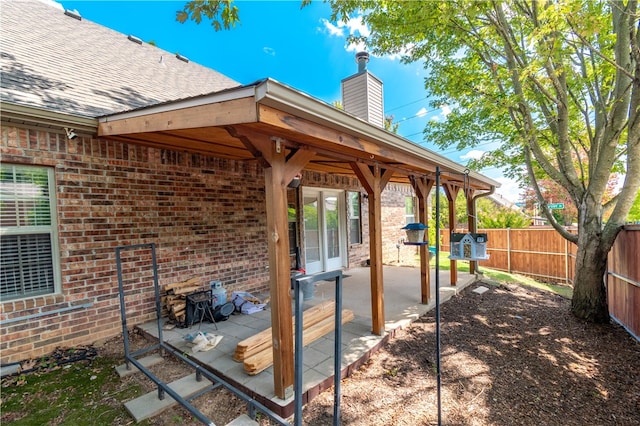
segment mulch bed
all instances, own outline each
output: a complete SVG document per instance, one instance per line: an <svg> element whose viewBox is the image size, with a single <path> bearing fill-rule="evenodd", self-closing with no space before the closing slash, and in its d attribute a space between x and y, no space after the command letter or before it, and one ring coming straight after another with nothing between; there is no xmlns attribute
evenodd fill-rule
<svg viewBox="0 0 640 426"><path fill-rule="evenodd" d="M617 324L595 325L581 322L569 313L570 301L554 294L516 285L479 281L441 306L441 417L443 425L567 425L640 425L640 344ZM359 370L341 383L341 425L438 425L435 311L431 312L400 332ZM217 424L225 424L246 410L243 401L225 392L204 395L192 402ZM303 425L331 425L333 421L333 392L329 389L304 407ZM70 351L61 351L23 366L34 371L56 369L78 357L91 362L96 354L94 347L83 347ZM175 407L148 421L152 425L199 424L183 408ZM169 358L156 371L166 382L191 372L182 364ZM113 339L99 346L98 357L122 356L122 339ZM119 379L119 387L139 384L149 392L154 385L140 374ZM132 347L145 346L145 339L134 333ZM479 285L490 289L482 294L472 292ZM271 424L264 416L258 421L262 426ZM128 424L133 420L124 415L120 424ZM2 381L16 382L17 376Z"/></svg>
<svg viewBox="0 0 640 426"><path fill-rule="evenodd" d="M441 307L441 424L453 425L640 425L640 344L618 325L597 325L582 323L569 313L570 301L560 296L530 288L479 281ZM341 424L358 425L430 425L438 422L437 400L435 315L432 311L404 330L354 375L342 382ZM310 425L332 424L333 392L327 391L311 402L304 410L304 423ZM481 284L490 290L481 295L471 292Z"/></svg>

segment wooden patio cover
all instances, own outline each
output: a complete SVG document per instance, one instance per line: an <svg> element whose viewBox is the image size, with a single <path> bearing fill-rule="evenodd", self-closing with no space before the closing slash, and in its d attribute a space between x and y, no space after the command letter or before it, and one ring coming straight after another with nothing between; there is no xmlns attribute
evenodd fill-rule
<svg viewBox="0 0 640 426"><path fill-rule="evenodd" d="M175 101L99 118L98 136L130 143L181 151L195 152L240 161L259 160L265 171L265 180L274 361L274 391L281 399L289 395L293 382L293 339L287 210L287 186L298 173L305 170L357 177L368 194L371 277L372 331L380 336L384 333L381 218L381 194L388 182L412 183L419 201L419 218L428 219L427 197L435 181L436 166L440 167L442 184L451 204L460 189L465 188L468 204L473 208L473 194L477 191L491 192L500 184L475 172L469 172L466 186L464 167L396 135L271 79L266 79L253 84L198 97ZM427 246L420 246L422 303L428 303L430 290Z"/></svg>

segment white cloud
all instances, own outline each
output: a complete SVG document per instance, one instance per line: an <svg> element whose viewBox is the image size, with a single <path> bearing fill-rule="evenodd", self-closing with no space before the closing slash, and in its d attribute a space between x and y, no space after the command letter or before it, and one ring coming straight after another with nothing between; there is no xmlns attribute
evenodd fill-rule
<svg viewBox="0 0 640 426"><path fill-rule="evenodd" d="M473 159L478 160L482 158L486 151L478 150L472 150L460 156L461 161L462 160L468 160Z"/></svg>
<svg viewBox="0 0 640 426"><path fill-rule="evenodd" d="M264 47L263 50L264 53L271 56L275 56L276 55L276 51L272 48L268 47Z"/></svg>
<svg viewBox="0 0 640 426"><path fill-rule="evenodd" d="M350 18L347 22L339 22L338 25L339 27L342 26L346 27L349 31L349 35L357 35L367 37L370 35L370 30L367 25L362 22L362 16Z"/></svg>
<svg viewBox="0 0 640 426"><path fill-rule="evenodd" d="M362 15L350 18L346 21L339 21L335 25L324 18L321 21L324 28L331 37L338 37L357 36L368 37L371 33L369 28L362 20ZM381 58L394 61L395 60L399 60L404 56L409 55L415 44L408 44L398 53L386 55ZM362 42L350 43L344 48L349 52L355 52L366 51L367 49L366 43Z"/></svg>
<svg viewBox="0 0 640 426"><path fill-rule="evenodd" d="M446 104L445 104L441 106L442 114L443 118L444 117L448 116L451 112L451 111L450 107Z"/></svg>
<svg viewBox="0 0 640 426"><path fill-rule="evenodd" d="M342 28L337 27L327 20L326 19L322 19L322 23L324 27L324 28L328 30L330 36L335 36L340 37L344 36L344 32Z"/></svg>
<svg viewBox="0 0 640 426"><path fill-rule="evenodd" d="M501 188L496 189L496 193L514 203L520 200L520 196L521 190L519 186L519 183L514 180L504 177L499 177L494 179L501 183Z"/></svg>
<svg viewBox="0 0 640 426"><path fill-rule="evenodd" d="M426 116L427 112L427 109L424 107L423 107L414 115L418 117L422 117Z"/></svg>
<svg viewBox="0 0 640 426"><path fill-rule="evenodd" d="M354 35L368 37L370 34L370 30L362 21L361 16L357 16L349 19L347 22L340 21L335 25L325 19L321 21L324 27L332 37L342 37ZM346 51L351 52L358 52L366 50L366 44L362 42L357 43L349 43L346 47Z"/></svg>

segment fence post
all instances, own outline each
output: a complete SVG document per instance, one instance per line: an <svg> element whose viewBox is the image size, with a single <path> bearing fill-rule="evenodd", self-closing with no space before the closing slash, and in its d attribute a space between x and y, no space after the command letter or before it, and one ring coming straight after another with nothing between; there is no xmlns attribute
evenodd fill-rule
<svg viewBox="0 0 640 426"><path fill-rule="evenodd" d="M566 238L565 241L565 283L569 284L569 242Z"/></svg>
<svg viewBox="0 0 640 426"><path fill-rule="evenodd" d="M511 273L511 253L510 249L511 244L510 235L510 228L507 228L507 265L508 273Z"/></svg>

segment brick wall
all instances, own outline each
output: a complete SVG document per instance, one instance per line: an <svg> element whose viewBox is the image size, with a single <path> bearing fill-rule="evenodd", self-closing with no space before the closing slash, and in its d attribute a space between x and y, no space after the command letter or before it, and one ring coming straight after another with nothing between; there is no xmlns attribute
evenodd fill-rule
<svg viewBox="0 0 640 426"><path fill-rule="evenodd" d="M406 246L400 243L402 239L406 239L406 233L402 228L406 225L405 210L405 197L415 197L415 193L410 185L406 185L389 183L383 192L381 200L382 206L382 222L383 230L382 234L383 248L383 262L387 264L397 264L399 255L401 260L407 258L413 258L416 253L416 246ZM400 244L399 251L397 245Z"/></svg>
<svg viewBox="0 0 640 426"><path fill-rule="evenodd" d="M221 280L227 291L267 292L269 286L264 183L263 170L254 162L239 162L82 137L69 141L64 134L3 125L0 152L4 163L46 166L54 168L56 193L61 279L60 293L0 303L1 338L0 349L1 363L9 363L50 353L57 347L91 343L121 333L121 325L115 248L119 246L155 243L160 285L197 276L204 285L213 279ZM122 251L123 280L128 326L155 319L150 250ZM390 184L383 193L383 255L385 263L394 263L397 256L396 242L404 235L404 195L413 195L410 186ZM356 178L308 172L304 174L303 185L364 192ZM362 266L369 257L368 204L364 197L361 208L363 244L349 244L348 267ZM403 251L414 249L402 246Z"/></svg>
<svg viewBox="0 0 640 426"><path fill-rule="evenodd" d="M6 302L0 305L2 363L6 363L51 352L56 347L91 342L118 334L121 330L115 255L116 246L146 243L156 243L160 285L197 276L204 284L213 279L221 279L228 292L240 289L251 292L263 292L268 290L268 257L263 247L267 245L263 170L255 163L241 163L192 154L180 153L81 137L70 141L62 134L2 126L1 160L7 163L49 166L55 169L60 260L62 281L60 294ZM127 320L129 326L155 318L150 253L138 253L136 261L124 260L128 315ZM53 311L65 311L60 313L46 314Z"/></svg>

